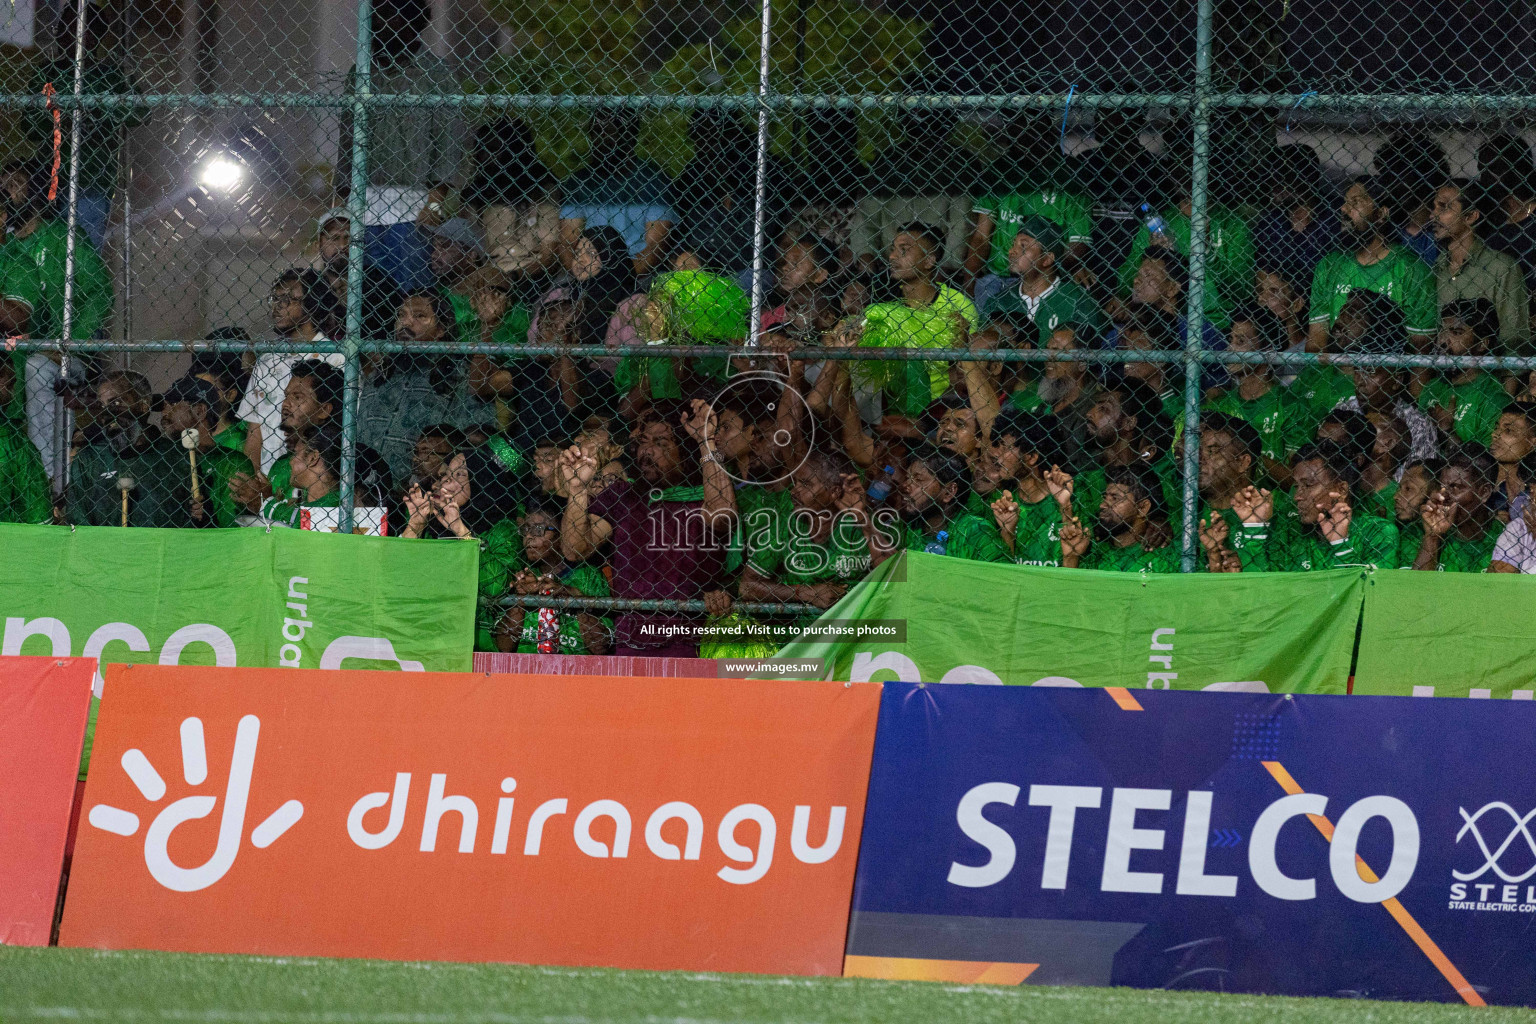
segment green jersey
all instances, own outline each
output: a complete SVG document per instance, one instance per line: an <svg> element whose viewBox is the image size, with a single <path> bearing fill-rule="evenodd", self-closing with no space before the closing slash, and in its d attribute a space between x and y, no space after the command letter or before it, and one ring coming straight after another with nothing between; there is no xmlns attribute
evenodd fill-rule
<svg viewBox="0 0 1536 1024"><path fill-rule="evenodd" d="M24 238L13 238L6 246L12 253L3 261L5 278L0 283L0 292L6 300L23 304L29 311L28 335L36 340L62 337L68 229L65 222L49 219ZM103 325L113 307L113 290L110 275L96 250L83 232L77 228L74 247L75 279L70 337L75 340L92 338Z"/></svg>
<svg viewBox="0 0 1536 1024"><path fill-rule="evenodd" d="M1489 569L1494 549L1507 524L1492 519L1483 534L1474 538L1464 538L1458 531L1442 536L1436 568L1439 572L1486 573ZM1400 544L1400 568L1411 569L1421 550L1424 537L1422 527L1410 537L1405 536Z"/></svg>
<svg viewBox="0 0 1536 1024"><path fill-rule="evenodd" d="M1019 332L1019 343L1027 345L1033 332L1040 348L1045 348L1052 333L1060 326L1071 323L1084 324L1092 330L1095 339L1106 333L1108 322L1099 306L1086 291L1069 278L1058 278L1041 296L1031 298L1024 296L1017 287L1006 288L988 301L982 315L982 323L1008 323ZM1080 339L1079 347L1088 347L1092 339Z"/></svg>
<svg viewBox="0 0 1536 1024"><path fill-rule="evenodd" d="M1441 378L1435 378L1426 383L1418 397L1418 408L1430 415L1435 408L1453 407L1453 431L1462 442L1472 442L1487 446L1501 413L1513 400L1494 377L1486 372L1480 372L1477 377L1463 383L1451 384Z"/></svg>
<svg viewBox="0 0 1536 1024"><path fill-rule="evenodd" d="M521 535L516 520L505 519L498 522L479 538L480 553L476 623L476 651L496 651L495 628L504 611L491 603L506 593L511 579L525 564Z"/></svg>
<svg viewBox="0 0 1536 1024"><path fill-rule="evenodd" d="M771 491L757 484L737 483L735 491L739 525L727 553L726 570L731 573L738 571L745 562L748 549L754 538L770 537L776 523L788 518L793 509L793 499L789 489Z"/></svg>
<svg viewBox="0 0 1536 1024"><path fill-rule="evenodd" d="M1056 189L983 196L975 202L972 212L990 217L994 224L987 268L994 275L1009 276L1008 255L1013 242L1024 222L1031 217L1040 217L1061 227L1063 237L1068 244L1088 244L1091 240L1092 216L1092 200L1085 195Z"/></svg>
<svg viewBox="0 0 1536 1024"><path fill-rule="evenodd" d="M1205 409L1235 417L1249 423L1261 435L1263 456L1278 462L1287 462L1291 454L1310 439L1312 424L1305 406L1285 389L1273 383L1268 391L1254 399L1243 399L1237 388L1233 387L1205 403Z"/></svg>
<svg viewBox="0 0 1536 1024"><path fill-rule="evenodd" d="M1395 499L1399 486L1398 481L1389 481L1385 487L1371 493L1355 496L1355 509L1361 513L1392 521L1395 517Z"/></svg>
<svg viewBox="0 0 1536 1024"><path fill-rule="evenodd" d="M230 450L243 453L249 433L250 422L242 420L236 420L232 425L214 435L214 445Z"/></svg>
<svg viewBox="0 0 1536 1024"><path fill-rule="evenodd" d="M558 577L560 583L574 589L583 596L605 598L610 596L609 584L601 570L593 566L584 564L566 568ZM556 654L586 655L591 653L581 633L578 612L566 611L557 615L558 630ZM524 612L516 649L520 653L539 653L539 612L537 608L526 608ZM604 626L611 631L613 621L603 617ZM508 616L515 616L516 608L508 610Z"/></svg>
<svg viewBox="0 0 1536 1024"><path fill-rule="evenodd" d="M1205 292L1205 312L1214 326L1224 329L1228 323L1227 310L1251 299L1254 280L1254 247L1248 224L1236 213L1214 206L1210 211L1207 252L1210 285ZM1178 252L1188 260L1191 251L1192 221L1175 206L1163 211L1162 216L1167 224L1170 238ZM1118 271L1119 294L1128 295L1143 254L1152 241L1144 225L1136 234L1128 258Z"/></svg>
<svg viewBox="0 0 1536 1024"><path fill-rule="evenodd" d="M1076 474L1074 478L1074 513L1085 524L1096 521L1107 484L1107 470L1101 466L1096 466ZM1172 454L1165 453L1150 467L1161 482L1162 497L1165 504L1165 513L1171 517L1182 505L1182 485L1179 473L1178 462Z"/></svg>
<svg viewBox="0 0 1536 1024"><path fill-rule="evenodd" d="M0 418L0 522L37 524L50 522L52 518L52 502L48 478L38 451L22 429Z"/></svg>
<svg viewBox="0 0 1536 1024"><path fill-rule="evenodd" d="M1396 568L1398 564L1398 530L1392 521L1355 512L1352 516L1348 535L1343 541L1331 542L1325 540L1316 525L1298 525L1293 529L1275 529L1266 543L1267 569L1271 571L1308 571L1366 565L1382 568Z"/></svg>
<svg viewBox="0 0 1536 1024"><path fill-rule="evenodd" d="M1411 568L1422 543L1423 531L1422 519L1416 517L1408 523L1398 522L1394 517L1390 520L1398 524L1399 534L1398 565Z"/></svg>
<svg viewBox="0 0 1536 1024"><path fill-rule="evenodd" d="M286 498L273 497L266 500L261 507L260 515L274 523L297 529L302 528L304 508L339 508L339 489L334 489L319 498L310 499L307 494Z"/></svg>
<svg viewBox="0 0 1536 1024"><path fill-rule="evenodd" d="M294 496L291 481L291 456L285 454L274 463L271 472L268 477L274 497L284 501Z"/></svg>
<svg viewBox="0 0 1536 1024"><path fill-rule="evenodd" d="M212 514L212 525L222 529L237 526L236 519L247 511L236 504L230 492L230 481L237 474L255 475L250 462L245 453L220 446L216 443L207 451L199 454L197 462L200 491L205 507Z"/></svg>
<svg viewBox="0 0 1536 1024"><path fill-rule="evenodd" d="M1309 322L1331 327L1352 293L1358 289L1384 295L1403 309L1406 318L1407 334L1434 335L1439 328L1439 310L1433 273L1421 259L1403 247L1394 247L1386 258L1368 266L1361 265L1353 253L1333 252L1323 258L1315 269L1310 293Z"/></svg>
<svg viewBox="0 0 1536 1024"><path fill-rule="evenodd" d="M904 527L903 548L985 562L1006 562L1010 560L995 524L963 510L939 530L925 533L910 525Z"/></svg>
<svg viewBox="0 0 1536 1024"><path fill-rule="evenodd" d="M1125 572L1178 573L1182 568L1182 556L1180 551L1173 543L1148 551L1139 542L1126 547L1120 547L1108 541L1100 540L1093 543L1080 562L1079 568Z"/></svg>
<svg viewBox="0 0 1536 1024"><path fill-rule="evenodd" d="M1015 550L1011 560L1016 564L1060 566L1060 529L1062 518L1059 504L1051 496L1034 503L1020 502L1015 492L1019 517L1015 535ZM988 495L981 495L972 490L967 500L967 510L978 518L995 525L996 517L990 504L1001 496L1002 491L995 491Z"/></svg>
<svg viewBox="0 0 1536 1024"><path fill-rule="evenodd" d="M827 537L820 541L813 539L814 518L808 511L796 510L798 514L774 518L763 535L748 537L751 548L748 564L758 574L776 583L791 585L808 585L826 582L851 584L867 575L873 563L868 542L858 518L850 514L838 515Z"/></svg>
<svg viewBox="0 0 1536 1024"><path fill-rule="evenodd" d="M955 289L940 283L936 299L926 307L915 308L901 301L874 304L866 310L859 347L904 348L948 348L965 346L967 332L977 327L978 316L973 302ZM893 412L909 416L918 416L949 387L949 363L881 360L855 362L849 369L859 383L882 388Z"/></svg>
<svg viewBox="0 0 1536 1024"><path fill-rule="evenodd" d="M1303 368L1286 390L1304 409L1310 422L1307 433L1312 434L1320 422L1342 402L1355 395L1354 379L1336 366L1315 364Z"/></svg>

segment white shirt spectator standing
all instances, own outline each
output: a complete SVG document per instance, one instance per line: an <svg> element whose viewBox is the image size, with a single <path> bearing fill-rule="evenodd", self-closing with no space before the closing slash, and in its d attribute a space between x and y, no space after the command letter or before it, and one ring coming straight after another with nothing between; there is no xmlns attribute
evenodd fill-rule
<svg viewBox="0 0 1536 1024"><path fill-rule="evenodd" d="M281 406L295 363L305 359L320 359L332 365L342 366L345 358L339 353L265 353L257 357L237 413L239 419L251 424L244 451L262 474L269 474L274 463L286 453L287 442L281 429ZM328 304L335 304L330 292L315 271L290 271L282 275L272 289L270 299L272 324L280 339L322 342L329 340L315 322L323 319Z"/></svg>

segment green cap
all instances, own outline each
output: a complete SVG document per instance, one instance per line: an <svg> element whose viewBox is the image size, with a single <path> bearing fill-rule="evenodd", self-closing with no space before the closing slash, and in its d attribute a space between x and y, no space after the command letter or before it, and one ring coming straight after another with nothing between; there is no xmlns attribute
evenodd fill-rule
<svg viewBox="0 0 1536 1024"><path fill-rule="evenodd" d="M1047 219L1037 216L1031 216L1024 221L1018 233L1032 238L1046 251L1059 256L1063 245L1063 235L1060 227Z"/></svg>

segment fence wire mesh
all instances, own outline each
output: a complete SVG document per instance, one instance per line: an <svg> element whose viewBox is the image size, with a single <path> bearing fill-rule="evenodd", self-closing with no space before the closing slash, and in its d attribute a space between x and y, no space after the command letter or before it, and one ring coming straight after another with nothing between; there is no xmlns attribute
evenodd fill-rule
<svg viewBox="0 0 1536 1024"><path fill-rule="evenodd" d="M481 543L480 648L573 653L766 654L779 646L746 625L792 629L833 604L872 567L903 548L999 562L1141 572L1302 571L1349 565L1468 571L1536 571L1528 486L1536 472L1536 367L1529 328L1536 263L1536 9L1526 2L1093 0L1019 8L967 0L766 0L761 4L623 0L324 0L281 11L235 0L108 0L83 7L18 0L0 8L0 331L0 521L147 527L299 527Z"/></svg>

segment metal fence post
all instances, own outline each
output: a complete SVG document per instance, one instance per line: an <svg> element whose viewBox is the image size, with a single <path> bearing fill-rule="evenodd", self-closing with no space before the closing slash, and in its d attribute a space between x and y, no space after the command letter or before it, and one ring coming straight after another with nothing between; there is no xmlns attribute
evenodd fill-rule
<svg viewBox="0 0 1536 1024"><path fill-rule="evenodd" d="M74 313L75 255L78 208L80 126L81 110L79 101L83 91L83 65L87 0L77 0L72 96L77 102L71 113L70 153L68 174L65 257L65 273L62 320L60 327L60 379L67 378L70 370L68 341L72 338ZM55 464L49 468L59 494L67 493L69 472L69 454L72 431L70 411L61 394L55 401L56 414L53 427Z"/></svg>
<svg viewBox="0 0 1536 1024"><path fill-rule="evenodd" d="M1205 319L1209 219L1208 186L1211 92L1212 0L1199 0L1197 7L1196 62L1192 114L1191 219L1190 265L1184 369L1185 373L1183 518L1182 525L1182 571L1194 572L1199 554L1199 465L1202 344Z"/></svg>
<svg viewBox="0 0 1536 1024"><path fill-rule="evenodd" d="M362 329L362 290L365 231L364 222L368 176L368 101L371 91L371 57L372 35L371 0L359 0L352 114L352 161L348 206L350 218L345 337L342 348L344 359L343 432L343 461L340 494L340 528L345 534L353 529L357 457L358 403L361 381L359 349Z"/></svg>
<svg viewBox="0 0 1536 1024"><path fill-rule="evenodd" d="M755 348L759 345L762 307L764 296L763 282L765 249L765 220L769 127L768 99L770 87L771 18L772 9L771 0L761 0L761 24L756 167L751 301L748 329L749 347Z"/></svg>

